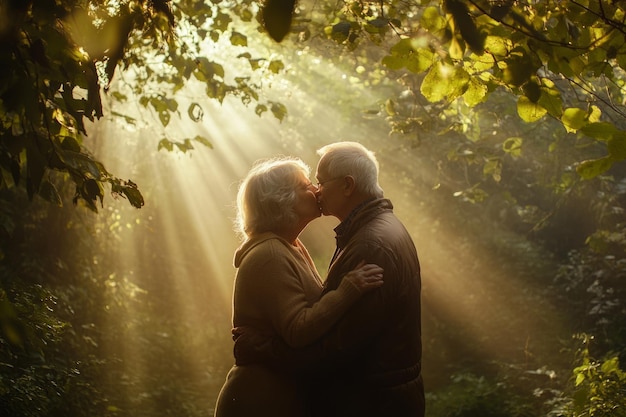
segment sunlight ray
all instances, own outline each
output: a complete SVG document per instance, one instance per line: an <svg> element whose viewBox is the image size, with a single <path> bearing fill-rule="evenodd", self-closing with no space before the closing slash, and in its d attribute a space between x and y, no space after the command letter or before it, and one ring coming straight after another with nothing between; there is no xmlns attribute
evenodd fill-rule
<svg viewBox="0 0 626 417"><path fill-rule="evenodd" d="M360 141L378 154L381 165L381 184L415 240L423 270L423 285L425 368L429 367L428 356L446 355L453 361L461 360L466 352L490 358L507 357L523 360L529 354L527 341L538 334L558 327L558 321L549 312L540 317L520 304L521 282L528 281L509 265L494 264L489 248L477 246L447 210L445 199L431 192L436 173L419 161L420 151L408 152L393 139L387 138L389 127L365 116L353 121L345 116L354 113L352 106L377 110L381 104L371 88L366 92L352 87L350 79L333 93L338 102L329 103L327 89L340 70L330 63L317 62L312 65L316 77L305 79L294 68L269 94L289 107L289 118L281 123L268 112L260 117L236 100L227 98L222 104L198 99L190 90L181 92L179 101L198 102L205 110L200 123L171 120L166 129L156 123L147 122L133 133L139 138L129 147L121 142L124 132L113 123L99 123L100 135L107 135L107 144L99 143L99 155L112 171L137 181L146 198L146 206L139 211L119 210L126 215L151 225L150 238L141 229L129 238L122 251L126 268L135 271L135 279L147 271L163 282L160 287L170 288L166 298L175 316L180 318L191 334L210 323L222 344L211 353L189 347L188 362L203 363L221 349L223 372L230 366L230 303L234 273L232 257L239 242L233 228L234 202L239 182L256 160L281 155L299 156L312 167L311 180L315 180L316 149L332 141L343 140ZM335 244L333 229L338 223L333 217L314 220L303 232L302 239L312 254L321 276L325 275ZM212 150L195 141L193 151L155 151L165 132L174 132L173 141L202 136L211 142ZM445 352L428 351L434 339L447 339L445 331L453 325L467 340L467 346L448 345ZM127 353L130 358L138 355L140 333L128 342ZM216 384L222 382L223 374L213 375ZM141 371L146 379L150 370L147 364ZM522 312L529 315L527 320L516 319ZM303 66L310 57L299 57ZM116 157L124 147L123 159Z"/></svg>
<svg viewBox="0 0 626 417"><path fill-rule="evenodd" d="M545 353L533 351L535 341L552 333L556 339L566 327L557 312L548 305L529 306L522 304L530 293L537 293L542 289L530 287L529 268L516 264L515 259L540 259L543 255L522 238L491 224L479 230L463 226L464 220L456 218L446 205L446 197L437 202L437 194L432 192L433 173L424 172L428 164L419 160L418 153L407 153L392 145L381 148L379 155L381 166L381 183L387 195L391 196L397 213L406 223L418 249L422 266L425 367L429 368L429 356L445 355L449 361L463 362L468 353L494 362L499 359L534 364L534 356ZM458 329L467 341L466 345L451 344L443 351L434 352L428 348L433 338L437 338L439 346L446 345L441 342L449 337L444 333L450 328ZM413 170L419 180L408 182L395 179L399 168ZM485 234L485 239L476 239L475 233ZM486 242L500 242L498 246L488 246ZM433 369L432 374L437 376L437 370Z"/></svg>

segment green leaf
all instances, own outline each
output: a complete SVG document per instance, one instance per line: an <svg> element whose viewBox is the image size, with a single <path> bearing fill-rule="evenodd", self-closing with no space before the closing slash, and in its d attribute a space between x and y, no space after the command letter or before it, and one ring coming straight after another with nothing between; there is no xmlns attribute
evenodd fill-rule
<svg viewBox="0 0 626 417"><path fill-rule="evenodd" d="M505 140L502 146L504 151L511 155L512 157L516 158L521 156L523 139L520 137L510 137Z"/></svg>
<svg viewBox="0 0 626 417"><path fill-rule="evenodd" d="M160 140L158 144L157 150L166 149L166 150L171 152L173 149L173 143L169 140L165 138L164 138Z"/></svg>
<svg viewBox="0 0 626 417"><path fill-rule="evenodd" d="M391 70L397 70L401 69L406 66L406 58L395 55L391 55L383 57L382 61L381 61L384 66Z"/></svg>
<svg viewBox="0 0 626 417"><path fill-rule="evenodd" d="M162 112L167 111L168 107L166 102L157 97L153 97L151 98L150 99L150 103L156 112Z"/></svg>
<svg viewBox="0 0 626 417"><path fill-rule="evenodd" d="M128 99L128 97L120 92L118 91L114 91L110 93L111 97L112 97L121 102L126 102Z"/></svg>
<svg viewBox="0 0 626 417"><path fill-rule="evenodd" d="M182 142L175 142L174 144L178 149L184 153L185 153L194 149L190 139L186 139Z"/></svg>
<svg viewBox="0 0 626 417"><path fill-rule="evenodd" d="M611 358L606 360L602 363L601 368L602 373L607 374L615 373L619 373L620 371L619 365L619 361L618 357L613 357Z"/></svg>
<svg viewBox="0 0 626 417"><path fill-rule="evenodd" d="M421 46L419 39L409 39L407 38L400 41L393 46L390 50L391 54L382 59L382 64L393 70L397 70L405 67L412 72L416 73L420 73L430 68L434 60L434 53L428 49L427 45Z"/></svg>
<svg viewBox="0 0 626 417"><path fill-rule="evenodd" d="M461 0L444 0L444 6L446 11L452 15L457 28L458 28L463 39L475 54L483 54L485 44L485 35L479 31L473 18L469 11L467 4Z"/></svg>
<svg viewBox="0 0 626 417"><path fill-rule="evenodd" d="M387 114L387 115L392 116L396 114L395 106L395 102L393 100L389 99L385 101L385 110Z"/></svg>
<svg viewBox="0 0 626 417"><path fill-rule="evenodd" d="M485 101L487 98L488 89L486 85L478 81L474 78L471 78L467 89L463 95L463 99L468 106L473 107Z"/></svg>
<svg viewBox="0 0 626 417"><path fill-rule="evenodd" d="M420 19L420 27L424 29L429 31L434 34L437 34L446 27L446 22L444 18L437 7L430 6L425 8Z"/></svg>
<svg viewBox="0 0 626 417"><path fill-rule="evenodd" d="M198 135L194 137L193 140L202 144L207 147L212 149L213 147L212 143L206 138L202 136Z"/></svg>
<svg viewBox="0 0 626 417"><path fill-rule="evenodd" d="M607 145L610 156L616 161L621 161L626 159L626 132L621 131L613 135L613 137L609 140Z"/></svg>
<svg viewBox="0 0 626 417"><path fill-rule="evenodd" d="M248 60L252 69L255 70L259 69L261 67L261 63L265 61L265 59L263 58L253 59L251 58Z"/></svg>
<svg viewBox="0 0 626 417"><path fill-rule="evenodd" d="M65 164L85 178L92 178L98 180L106 176L107 172L103 165L98 161L93 159L88 155L84 153L80 153L65 151L62 154L62 159Z"/></svg>
<svg viewBox="0 0 626 417"><path fill-rule="evenodd" d="M517 87L521 86L530 80L531 76L533 76L536 68L529 56L523 51L512 55L505 61L506 65L503 69L503 81L509 85Z"/></svg>
<svg viewBox="0 0 626 417"><path fill-rule="evenodd" d="M491 54L483 54L479 56L474 54L470 54L471 60L466 62L469 68L473 71L477 73L483 73L487 72L492 73L492 69L496 66L497 62L496 58ZM484 76L486 74L480 74Z"/></svg>
<svg viewBox="0 0 626 417"><path fill-rule="evenodd" d="M231 35L230 40L231 44L235 46L244 46L244 47L248 45L247 41L247 37L241 33L234 31L233 31Z"/></svg>
<svg viewBox="0 0 626 417"><path fill-rule="evenodd" d="M542 80L543 86L541 90L541 96L539 99L538 104L542 106L550 115L556 118L560 118L563 113L563 105L560 93L555 87L551 81L543 79L545 80Z"/></svg>
<svg viewBox="0 0 626 417"><path fill-rule="evenodd" d="M390 51L392 55L401 56L407 56L415 51L412 41L413 40L409 38L404 38L406 39L402 39L391 47Z"/></svg>
<svg viewBox="0 0 626 417"><path fill-rule="evenodd" d="M272 72L276 74L277 74L281 71L284 70L285 66L281 60L272 60L269 64L268 69Z"/></svg>
<svg viewBox="0 0 626 417"><path fill-rule="evenodd" d="M348 39L352 25L348 22L340 22L332 26L330 34L331 38L340 43Z"/></svg>
<svg viewBox="0 0 626 417"><path fill-rule="evenodd" d="M224 31L225 33L228 28L229 24L232 22L232 18L227 14L223 13L220 11L215 17L213 21L213 28L219 30L223 33Z"/></svg>
<svg viewBox="0 0 626 417"><path fill-rule="evenodd" d="M98 200L102 203L104 194L104 191L100 182L91 178L85 180L83 188L83 197L89 202L94 202Z"/></svg>
<svg viewBox="0 0 626 417"><path fill-rule="evenodd" d="M420 89L422 93L429 101L434 102L445 100L451 102L464 93L468 87L470 76L463 68L457 67L439 62L431 67L423 81Z"/></svg>
<svg viewBox="0 0 626 417"><path fill-rule="evenodd" d="M539 120L546 115L547 111L542 105L533 102L525 96L519 96L517 103L517 111L520 118L526 122L530 123L535 122Z"/></svg>
<svg viewBox="0 0 626 417"><path fill-rule="evenodd" d="M490 175L498 183L501 179L501 174L502 166L500 158L491 158L486 161L483 167L483 175Z"/></svg>
<svg viewBox="0 0 626 417"><path fill-rule="evenodd" d="M434 57L434 53L428 49L422 48L412 53L406 57L406 61L405 65L408 70L414 73L418 74L429 69L433 65Z"/></svg>
<svg viewBox="0 0 626 417"><path fill-rule="evenodd" d="M166 110L158 113L159 118L163 126L165 127L169 124L171 117L170 112Z"/></svg>
<svg viewBox="0 0 626 417"><path fill-rule="evenodd" d="M281 42L290 30L295 4L295 0L267 0L262 7L261 13L263 24L269 35L277 42Z"/></svg>
<svg viewBox="0 0 626 417"><path fill-rule="evenodd" d="M605 172L612 167L613 161L611 157L606 157L592 160L587 160L580 163L577 167L577 173L584 179L592 179Z"/></svg>
<svg viewBox="0 0 626 417"><path fill-rule="evenodd" d="M497 36L487 36L485 40L485 50L498 58L502 58L507 56L512 48L512 41L508 38Z"/></svg>
<svg viewBox="0 0 626 417"><path fill-rule="evenodd" d="M255 114L258 116L260 116L268 110L267 106L263 104L258 104L255 108Z"/></svg>
<svg viewBox="0 0 626 417"><path fill-rule="evenodd" d="M166 109L172 112L176 112L178 108L178 104L177 100L170 98L164 98L163 100L168 108Z"/></svg>
<svg viewBox="0 0 626 417"><path fill-rule="evenodd" d="M205 91L208 97L213 98L217 100L222 103L225 97L228 90L227 86L222 82L215 80L209 80L206 84L206 89Z"/></svg>
<svg viewBox="0 0 626 417"><path fill-rule="evenodd" d="M585 380L585 376L584 373L578 373L576 376L575 385L578 386Z"/></svg>
<svg viewBox="0 0 626 417"><path fill-rule="evenodd" d="M274 116L281 121L285 118L287 114L287 110L284 105L280 103L272 102L271 105L271 111Z"/></svg>
<svg viewBox="0 0 626 417"><path fill-rule="evenodd" d="M363 27L366 32L370 34L384 34L388 30L389 20L382 18L377 18L367 22Z"/></svg>
<svg viewBox="0 0 626 417"><path fill-rule="evenodd" d="M540 86L536 81L531 79L530 81L524 84L523 89L524 94L531 102L536 103L538 102L541 96L541 90Z"/></svg>
<svg viewBox="0 0 626 417"><path fill-rule="evenodd" d="M590 123L584 126L580 129L581 133L596 139L598 140L607 141L620 131L612 124L605 122L593 122L595 123Z"/></svg>
<svg viewBox="0 0 626 417"><path fill-rule="evenodd" d="M579 108L568 108L562 113L561 120L568 131L572 132L580 129L587 124L587 112Z"/></svg>
<svg viewBox="0 0 626 417"><path fill-rule="evenodd" d="M599 107L595 105L591 105L589 108L587 115L587 123L595 123L600 121L602 115L602 111Z"/></svg>
<svg viewBox="0 0 626 417"><path fill-rule="evenodd" d="M144 199L141 193L138 189L136 185L133 184L133 187L126 186L122 189L123 193L128 199L131 205L136 208L141 208L144 204Z"/></svg>
<svg viewBox="0 0 626 417"><path fill-rule="evenodd" d="M225 73L222 65L214 62L209 61L207 58L202 57L197 60L197 71L193 72L196 78L201 81L207 81L214 78L216 76L223 78Z"/></svg>
<svg viewBox="0 0 626 417"><path fill-rule="evenodd" d="M39 195L49 202L59 207L63 206L62 200L55 186L47 180L43 180L41 184L39 191Z"/></svg>
<svg viewBox="0 0 626 417"><path fill-rule="evenodd" d="M111 185L112 189L112 193L126 197L131 205L136 208L141 208L144 204L144 199L136 184L132 180L124 181L117 178L114 178L109 181Z"/></svg>

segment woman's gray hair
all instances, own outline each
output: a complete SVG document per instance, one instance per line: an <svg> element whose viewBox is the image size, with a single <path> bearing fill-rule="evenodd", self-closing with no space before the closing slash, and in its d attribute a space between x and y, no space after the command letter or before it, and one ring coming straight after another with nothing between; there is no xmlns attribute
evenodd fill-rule
<svg viewBox="0 0 626 417"><path fill-rule="evenodd" d="M300 180L300 173L309 178L310 169L300 158L280 157L267 160L257 161L251 169L240 185L237 197L237 216L235 221L237 231L247 238L264 232L275 231L298 221L298 217L294 210L296 195L296 190Z"/></svg>
<svg viewBox="0 0 626 417"><path fill-rule="evenodd" d="M337 142L325 146L319 149L317 153L324 161L329 176L333 178L351 175L355 180L355 185L357 190L370 196L379 198L383 196L383 190L378 183L379 165L374 152L369 150L359 143L355 142Z"/></svg>

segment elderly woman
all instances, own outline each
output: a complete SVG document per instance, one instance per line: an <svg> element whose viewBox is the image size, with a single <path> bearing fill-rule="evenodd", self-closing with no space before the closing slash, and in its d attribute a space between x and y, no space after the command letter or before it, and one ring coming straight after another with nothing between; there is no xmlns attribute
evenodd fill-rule
<svg viewBox="0 0 626 417"><path fill-rule="evenodd" d="M317 189L309 180L309 168L299 159L284 158L265 161L255 165L241 184L237 197L238 225L245 239L235 255L236 274L233 299L233 327L250 326L264 333L279 335L291 347L303 347L324 334L363 293L382 285L382 269L375 265L365 264L348 273L340 286L321 297L323 286L322 281L308 252L298 237L308 223L321 215L316 196ZM232 367L218 397L215 417L244 417L248 416L299 417L309 415L296 381L288 372L266 368L262 364Z"/></svg>

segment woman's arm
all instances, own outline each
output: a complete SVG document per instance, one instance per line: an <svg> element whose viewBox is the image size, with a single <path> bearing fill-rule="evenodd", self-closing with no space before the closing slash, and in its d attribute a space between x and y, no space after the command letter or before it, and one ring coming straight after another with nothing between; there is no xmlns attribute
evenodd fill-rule
<svg viewBox="0 0 626 417"><path fill-rule="evenodd" d="M311 290L320 292L314 273L308 270L309 266L303 263L281 243L276 241L265 250L254 254L263 261L257 262L248 262L240 268L238 280L246 280L256 301L269 319L277 334L291 347L302 347L317 339L331 328L356 300L368 291L382 285L382 269L375 265L363 263L347 274L338 288L328 292L318 301L311 304Z"/></svg>

